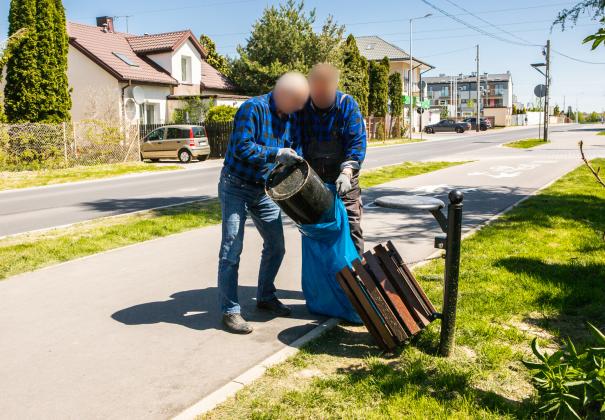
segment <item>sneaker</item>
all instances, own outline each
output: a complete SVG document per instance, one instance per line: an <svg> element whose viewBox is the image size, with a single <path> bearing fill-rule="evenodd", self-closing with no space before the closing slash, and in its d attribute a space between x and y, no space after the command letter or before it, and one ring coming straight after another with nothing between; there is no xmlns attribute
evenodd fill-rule
<svg viewBox="0 0 605 420"><path fill-rule="evenodd" d="M239 334L248 334L253 331L253 327L247 322L244 319L239 313L233 313L231 314L223 314L222 322L228 331Z"/></svg>
<svg viewBox="0 0 605 420"><path fill-rule="evenodd" d="M265 310L270 312L277 316L283 316L283 317L291 315L291 309L276 298L271 299L273 300L257 302L257 308L261 310Z"/></svg>

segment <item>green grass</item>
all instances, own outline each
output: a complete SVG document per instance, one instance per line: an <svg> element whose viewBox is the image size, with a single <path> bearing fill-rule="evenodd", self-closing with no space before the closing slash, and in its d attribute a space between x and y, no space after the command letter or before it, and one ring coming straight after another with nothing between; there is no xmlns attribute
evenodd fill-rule
<svg viewBox="0 0 605 420"><path fill-rule="evenodd" d="M119 164L111 164L91 166L82 166L70 168L32 171L4 172L0 172L0 190L5 190L64 183L71 182L105 178L128 174L155 171L164 171L181 169L181 166L171 165L166 165L162 166L142 163L123 163Z"/></svg>
<svg viewBox="0 0 605 420"><path fill-rule="evenodd" d="M364 171L360 177L360 184L362 188L369 188L373 186L394 180L419 175L461 164L466 162L432 162L404 162L400 164Z"/></svg>
<svg viewBox="0 0 605 420"><path fill-rule="evenodd" d="M209 201L192 203L130 215L81 223L68 227L39 233L25 234L0 240L0 280L21 273L84 256L196 228L217 224L221 220L220 207L216 199Z"/></svg>
<svg viewBox="0 0 605 420"><path fill-rule="evenodd" d="M523 148L521 149L533 148L533 147L545 144L545 142L541 139L533 138L529 138L531 139L526 139L505 143L504 146L512 148Z"/></svg>
<svg viewBox="0 0 605 420"><path fill-rule="evenodd" d="M77 224L71 227L15 236L0 240L0 280L21 273L84 256L192 229L220 223L221 219L220 207L215 199L208 202L201 202L176 206L165 209L152 210L134 215L128 215ZM421 163L407 162L402 164L362 173L360 182L364 188L395 179L417 175L446 167L456 163L442 162L431 162Z"/></svg>
<svg viewBox="0 0 605 420"><path fill-rule="evenodd" d="M598 135L605 136L605 130L603 131L601 131L596 134Z"/></svg>
<svg viewBox="0 0 605 420"><path fill-rule="evenodd" d="M467 239L463 243L460 279L460 297L457 318L457 348L450 359L438 358L439 322L434 323L394 356L386 356L378 350L363 327L340 326L309 344L289 360L270 369L265 375L204 417L213 419L236 418L274 419L282 418L453 419L529 418L537 407L528 373L520 361L532 358L528 343L537 335L542 346L554 350L566 335L585 345L589 339L583 324L588 320L600 327L605 326L605 240L605 191L582 166ZM416 270L416 275L437 308L441 308L443 261L438 260ZM594 162L603 165L605 160Z"/></svg>
<svg viewBox="0 0 605 420"><path fill-rule="evenodd" d="M418 138L411 138L413 139L405 138L396 138L398 139L375 140L368 140L368 147L376 147L394 145L407 144L420 142L425 141Z"/></svg>

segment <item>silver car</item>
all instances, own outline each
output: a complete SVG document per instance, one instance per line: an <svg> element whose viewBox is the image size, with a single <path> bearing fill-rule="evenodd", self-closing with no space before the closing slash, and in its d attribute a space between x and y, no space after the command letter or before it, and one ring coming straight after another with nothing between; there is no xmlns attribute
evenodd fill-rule
<svg viewBox="0 0 605 420"><path fill-rule="evenodd" d="M141 159L149 159L154 162L164 159L177 159L183 163L188 163L195 159L202 161L206 160L210 153L210 148L204 126L194 125L168 125L159 128L152 131L144 137L141 147Z"/></svg>

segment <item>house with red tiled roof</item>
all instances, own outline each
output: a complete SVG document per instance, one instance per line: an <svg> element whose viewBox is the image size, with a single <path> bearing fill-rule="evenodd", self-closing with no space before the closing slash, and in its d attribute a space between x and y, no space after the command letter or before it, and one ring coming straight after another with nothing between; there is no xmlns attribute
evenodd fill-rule
<svg viewBox="0 0 605 420"><path fill-rule="evenodd" d="M184 106L184 100L193 97L211 98L219 104L237 105L245 100L245 96L239 95L237 89L230 80L207 63L205 50L193 33L189 30L155 34L136 35L114 31L113 19L109 17L99 17L96 26L68 22L69 47L68 62L68 76L72 94L72 119L77 120L94 118L107 119L116 119L147 124L170 123L173 112Z"/></svg>

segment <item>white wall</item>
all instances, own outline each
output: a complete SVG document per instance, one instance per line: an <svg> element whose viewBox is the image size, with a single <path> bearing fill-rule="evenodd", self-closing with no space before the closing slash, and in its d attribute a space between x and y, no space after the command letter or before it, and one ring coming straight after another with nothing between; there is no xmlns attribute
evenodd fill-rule
<svg viewBox="0 0 605 420"><path fill-rule="evenodd" d="M147 55L147 56L171 74L172 74L172 54L171 52L167 52L165 53L153 54Z"/></svg>
<svg viewBox="0 0 605 420"><path fill-rule="evenodd" d="M70 44L68 54L68 79L71 90L72 106L71 112L72 120L77 121L84 119L120 119L121 111L120 103L121 99L121 91L118 80Z"/></svg>
<svg viewBox="0 0 605 420"><path fill-rule="evenodd" d="M157 105L157 111L155 115L155 123L165 123L167 120L167 98L171 93L171 86L142 85L144 84L139 85L133 84L133 85L125 89L125 98L128 98L132 97L132 90L135 86L139 86L144 93L145 103L149 103ZM141 118L139 107L137 106L135 121Z"/></svg>
<svg viewBox="0 0 605 420"><path fill-rule="evenodd" d="M191 57L192 77L191 84L198 85L201 83L201 56L198 50L194 46L190 39L172 54L172 76L180 82L183 83L181 72L181 59L182 55Z"/></svg>

